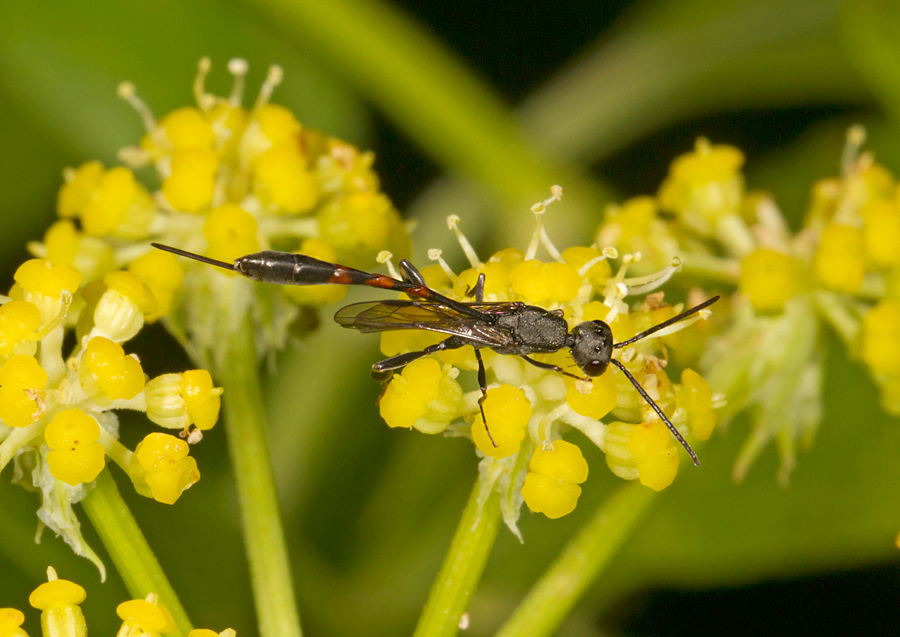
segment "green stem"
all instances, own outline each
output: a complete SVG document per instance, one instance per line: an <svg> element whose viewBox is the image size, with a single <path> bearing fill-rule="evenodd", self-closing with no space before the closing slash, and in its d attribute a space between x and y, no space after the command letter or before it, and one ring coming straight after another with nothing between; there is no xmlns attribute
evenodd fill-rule
<svg viewBox="0 0 900 637"><path fill-rule="evenodd" d="M563 620L588 586L610 562L655 498L657 493L635 482L618 489L587 523L535 585L499 632L497 637L540 636L554 634Z"/></svg>
<svg viewBox="0 0 900 637"><path fill-rule="evenodd" d="M415 637L430 637L457 634L461 617L468 607L469 602L479 581L500 526L499 496L493 491L482 507L478 502L482 481L479 476L465 509L439 574L433 585L415 632Z"/></svg>
<svg viewBox="0 0 900 637"><path fill-rule="evenodd" d="M169 611L177 627L176 635L184 637L191 631L192 625L175 592L120 493L108 469L104 469L96 478L95 485L82 502L84 509L110 555L130 594L136 598L144 598L150 593L156 593L160 603Z"/></svg>
<svg viewBox="0 0 900 637"><path fill-rule="evenodd" d="M250 568L260 633L264 637L298 637L302 634L277 499L266 436L265 409L258 374L258 366L254 347L252 326L248 318L239 330L233 335L215 375L224 388L225 426L240 500L245 542Z"/></svg>

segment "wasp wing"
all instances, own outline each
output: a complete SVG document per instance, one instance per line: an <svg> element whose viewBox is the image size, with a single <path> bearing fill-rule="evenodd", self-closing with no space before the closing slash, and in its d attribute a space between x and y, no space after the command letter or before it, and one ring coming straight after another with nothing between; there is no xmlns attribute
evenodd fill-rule
<svg viewBox="0 0 900 637"><path fill-rule="evenodd" d="M335 315L335 321L342 326L359 330L366 333L408 329L418 329L463 337L477 346L496 347L512 345L514 341L509 331L493 324L488 319L510 304L467 304L473 309L480 312L487 309L484 321L439 303L400 299L375 302L365 302L348 305L338 311Z"/></svg>

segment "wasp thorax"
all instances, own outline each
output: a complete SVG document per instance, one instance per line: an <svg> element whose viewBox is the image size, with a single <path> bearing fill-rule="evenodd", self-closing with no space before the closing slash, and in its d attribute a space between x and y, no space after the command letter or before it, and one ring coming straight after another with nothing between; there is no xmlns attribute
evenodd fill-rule
<svg viewBox="0 0 900 637"><path fill-rule="evenodd" d="M594 377L602 375L606 370L610 361L613 345L613 338L611 330L607 324L599 320L594 320L581 323L572 329L573 342L571 349L571 355L573 359L586 375Z"/></svg>

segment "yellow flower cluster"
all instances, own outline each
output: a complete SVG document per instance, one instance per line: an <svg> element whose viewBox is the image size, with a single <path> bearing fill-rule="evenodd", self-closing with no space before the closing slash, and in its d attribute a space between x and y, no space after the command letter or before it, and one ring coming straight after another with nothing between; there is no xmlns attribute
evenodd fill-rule
<svg viewBox="0 0 900 637"><path fill-rule="evenodd" d="M597 236L601 243L643 254L645 267L658 267L676 254L693 277L737 288L726 330L708 341L704 335L696 340L695 351L707 350L700 367L716 392L729 396L726 418L754 404L758 427L734 468L739 480L768 439L778 435L783 459L781 479L785 480L794 460L794 441L815 431L821 412L821 347L817 344L825 324L835 329L871 370L882 389L882 405L892 413L900 413L900 237L900 183L869 154L860 152L865 132L859 127L850 129L839 176L815 183L806 219L798 232L792 232L771 196L746 191L741 170L744 158L738 149L698 140L695 150L676 159L656 198L642 196L611 209ZM683 378L682 391L691 391L692 422L702 423L707 394L692 376ZM698 437L711 428L697 425L693 432Z"/></svg>
<svg viewBox="0 0 900 637"><path fill-rule="evenodd" d="M121 281L108 281L105 276L122 263L154 293L156 309L141 307L146 321L168 318L167 327L182 338L190 339L201 359L233 332L235 322L251 315L268 348L283 347L289 326L299 314L298 304L316 307L340 300L347 291L338 285L309 288L253 286L246 282L223 284L229 273L188 265L187 277L173 255L149 250L150 240L188 250L228 263L241 256L267 249L301 252L321 259L369 268L383 248L401 256L409 250L409 237L396 210L379 190L379 181L372 169L373 155L302 125L288 109L270 102L271 94L283 77L280 69L272 66L251 109L242 105L247 63L237 58L227 66L234 79L234 88L226 98L207 93L204 85L212 64L204 57L194 84L195 106L181 107L157 119L128 82L119 86L119 94L135 108L147 129L140 142L119 151L124 166L106 167L93 160L67 172L58 200L59 221L47 233L42 244L33 245L35 253L53 262L74 266L92 282L100 281L135 300L140 291ZM153 192L136 178L134 171L149 166L156 170L161 186ZM190 307L182 306L180 299L190 299ZM254 307L267 307L266 317Z"/></svg>
<svg viewBox="0 0 900 637"><path fill-rule="evenodd" d="M29 597L29 604L41 612L41 630L43 637L86 637L88 633L86 619L80 606L86 599L86 590L76 583L58 578L56 571L48 567L48 581L38 586ZM157 595L151 594L145 599L134 599L121 603L115 611L123 624L117 634L132 637L159 637L176 631L176 625L169 611L159 602ZM0 608L0 637L28 637L21 626L25 618L25 614L14 608ZM207 629L194 629L189 632L188 637L236 637L236 632L231 628L218 633Z"/></svg>
<svg viewBox="0 0 900 637"><path fill-rule="evenodd" d="M570 428L578 429L607 454L607 462L618 475L661 489L673 482L682 448L623 374L612 367L600 377L586 379L565 348L551 354L532 356L541 363L559 366L577 378L534 366L521 358L497 354L488 349L480 349L487 374L488 389L484 400L471 372L478 368L472 347L441 351L412 363L392 376L379 402L380 413L390 427L414 428L425 433L450 432L471 437L484 458L482 469L502 492L500 482L518 483L521 488L505 493L510 505L503 509L516 512L523 501L531 509L555 519L572 511L587 477L587 464L578 447L560 438ZM481 274L485 274L485 302L521 302L559 312L571 328L585 321L600 320L610 325L617 343L675 315L676 309L664 304L660 294L649 296L643 306L634 310L622 299L635 290L646 293L667 280L679 267L673 263L647 276L628 278L627 272L637 259L628 254L615 272L611 263L617 252L592 246L575 246L559 252L547 237L540 218L545 206L562 194L556 189L552 198L535 207L539 220L529 250L504 249L482 262L457 227L458 219L449 220L472 266L456 275L436 250L431 253L436 263L421 270L430 288L460 301L471 301L469 294ZM684 435L707 439L715 422L713 393L698 373L687 370L680 385L669 380L664 371L668 348L679 348L679 330L695 321L697 317L668 330L661 338L647 338L614 353ZM382 332L381 346L386 357L419 350L442 341L447 335L413 329ZM615 449L615 423L604 421L613 410L635 430L633 445ZM551 258L541 261L536 253L542 244ZM658 432L655 423L662 427L662 436L642 436L641 431ZM507 514L507 523L515 529L514 515ZM629 470L619 470L617 462L627 463ZM460 375L464 370L471 380L464 382ZM469 425L454 424L461 418Z"/></svg>

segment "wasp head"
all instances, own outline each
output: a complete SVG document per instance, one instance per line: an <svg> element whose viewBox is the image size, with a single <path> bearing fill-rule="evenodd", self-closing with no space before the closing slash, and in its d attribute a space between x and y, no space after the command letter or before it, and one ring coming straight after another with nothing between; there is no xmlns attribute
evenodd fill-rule
<svg viewBox="0 0 900 637"><path fill-rule="evenodd" d="M572 337L571 356L575 362L587 376L595 377L604 374L610 362L613 346L613 338L611 330L605 322L598 320L582 322L571 330Z"/></svg>

